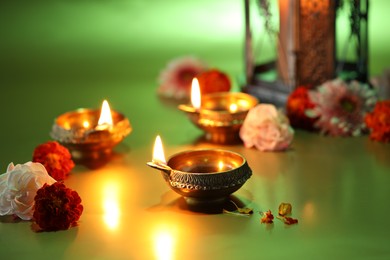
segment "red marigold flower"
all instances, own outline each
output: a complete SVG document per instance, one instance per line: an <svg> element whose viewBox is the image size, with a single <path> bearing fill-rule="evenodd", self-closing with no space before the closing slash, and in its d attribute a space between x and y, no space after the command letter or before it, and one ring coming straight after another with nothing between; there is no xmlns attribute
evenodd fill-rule
<svg viewBox="0 0 390 260"><path fill-rule="evenodd" d="M60 181L65 179L69 174L75 165L71 157L69 150L65 147L54 141L50 141L36 147L33 153L33 157L32 161L42 163L51 177L52 176L55 180Z"/></svg>
<svg viewBox="0 0 390 260"><path fill-rule="evenodd" d="M269 209L268 211L263 213L262 215L263 215L261 219L261 223L266 223L270 224L273 223L274 216L273 215L271 211Z"/></svg>
<svg viewBox="0 0 390 260"><path fill-rule="evenodd" d="M312 109L315 105L311 101L308 94L309 88L305 86L299 86L290 94L287 100L286 107L286 113L291 125L296 128L299 128L312 131L315 129L314 124L317 118L311 118L306 115L305 112L308 109Z"/></svg>
<svg viewBox="0 0 390 260"><path fill-rule="evenodd" d="M390 142L390 100L385 100L383 101L378 101L375 106L373 111L371 113L367 113L365 117L365 122L367 126L370 130L370 138L377 141L386 143Z"/></svg>
<svg viewBox="0 0 390 260"><path fill-rule="evenodd" d="M76 191L69 189L63 183L57 182L51 185L44 184L44 186L38 190L34 199L35 203L34 209L33 218L40 228L44 231L50 231L65 230L76 225L83 211L83 207L81 204L81 199Z"/></svg>
<svg viewBox="0 0 390 260"><path fill-rule="evenodd" d="M217 69L210 69L199 74L196 78L198 79L201 93L202 95L205 94L217 92L226 92L230 91L231 87L231 83L229 77L224 72L220 71Z"/></svg>

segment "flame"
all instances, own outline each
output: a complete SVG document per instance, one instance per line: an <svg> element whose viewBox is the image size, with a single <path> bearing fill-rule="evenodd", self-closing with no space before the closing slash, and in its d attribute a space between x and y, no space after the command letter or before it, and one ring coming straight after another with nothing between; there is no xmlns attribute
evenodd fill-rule
<svg viewBox="0 0 390 260"><path fill-rule="evenodd" d="M108 103L107 100L104 100L102 105L100 117L98 122L98 126L106 125L107 126L112 126L113 124L113 122L110 108Z"/></svg>
<svg viewBox="0 0 390 260"><path fill-rule="evenodd" d="M166 161L163 148L162 141L159 135L157 135L154 146L153 151L153 158L152 160L153 162L158 164L159 163L166 164Z"/></svg>
<svg viewBox="0 0 390 260"><path fill-rule="evenodd" d="M233 113L237 111L238 107L237 104L233 103L231 105L230 103L229 110L229 111Z"/></svg>
<svg viewBox="0 0 390 260"><path fill-rule="evenodd" d="M192 105L195 109L199 109L201 105L201 96L199 83L197 79L195 77L192 81L191 92L191 101Z"/></svg>

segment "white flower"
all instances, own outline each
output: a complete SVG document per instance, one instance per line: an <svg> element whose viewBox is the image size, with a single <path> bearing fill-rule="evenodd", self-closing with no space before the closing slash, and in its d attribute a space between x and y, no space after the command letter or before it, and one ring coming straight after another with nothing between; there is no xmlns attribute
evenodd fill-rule
<svg viewBox="0 0 390 260"><path fill-rule="evenodd" d="M32 219L34 207L34 198L38 189L39 189L46 183L50 185L56 182L47 172L44 166L39 163L28 162L24 164L18 164L15 166L11 162L7 168L7 172L0 175L0 215L16 215L24 220L28 220Z"/></svg>
<svg viewBox="0 0 390 260"><path fill-rule="evenodd" d="M259 150L264 151L279 151L286 150L293 140L294 132L290 125L286 116L279 110L277 110L275 106L270 104L259 104L248 112L242 127L240 130L240 136L244 143L245 147L255 147Z"/></svg>

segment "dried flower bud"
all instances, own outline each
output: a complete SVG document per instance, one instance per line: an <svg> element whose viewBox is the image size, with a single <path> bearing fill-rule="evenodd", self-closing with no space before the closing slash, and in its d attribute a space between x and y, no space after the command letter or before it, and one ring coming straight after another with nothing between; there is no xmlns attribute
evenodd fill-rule
<svg viewBox="0 0 390 260"><path fill-rule="evenodd" d="M298 219L296 219L289 217L284 217L284 223L288 225L298 224L296 223L298 223Z"/></svg>
<svg viewBox="0 0 390 260"><path fill-rule="evenodd" d="M266 223L270 224L273 223L274 216L273 215L271 211L269 210L266 212L262 213L261 223Z"/></svg>
<svg viewBox="0 0 390 260"><path fill-rule="evenodd" d="M292 211L292 207L290 203L282 203L279 205L279 209L278 213L281 217L282 216L290 215Z"/></svg>

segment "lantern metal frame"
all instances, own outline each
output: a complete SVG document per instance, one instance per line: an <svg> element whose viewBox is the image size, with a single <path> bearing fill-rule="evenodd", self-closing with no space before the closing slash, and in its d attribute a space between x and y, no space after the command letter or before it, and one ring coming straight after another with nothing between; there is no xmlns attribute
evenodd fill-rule
<svg viewBox="0 0 390 260"><path fill-rule="evenodd" d="M336 37L336 29L337 10L342 7L345 1L349 1L349 21L350 30L349 41L355 39L356 43L354 51L356 56L355 60L347 60L346 57L336 57L337 39L335 39L334 54L334 73L328 80L336 77L340 77L347 81L353 80L357 80L364 83L368 83L369 78L368 67L369 58L368 57L368 22L369 0L336 0L332 2L334 10L334 35L331 37ZM295 84L287 84L281 80L279 75L275 81L266 81L258 76L271 71L276 71L278 57L274 60L258 64L254 62L255 58L253 55L253 44L251 22L251 0L244 0L245 34L244 58L245 62L245 82L242 87L242 91L257 97L263 103L271 103L280 106L284 106L290 93L299 85Z"/></svg>

